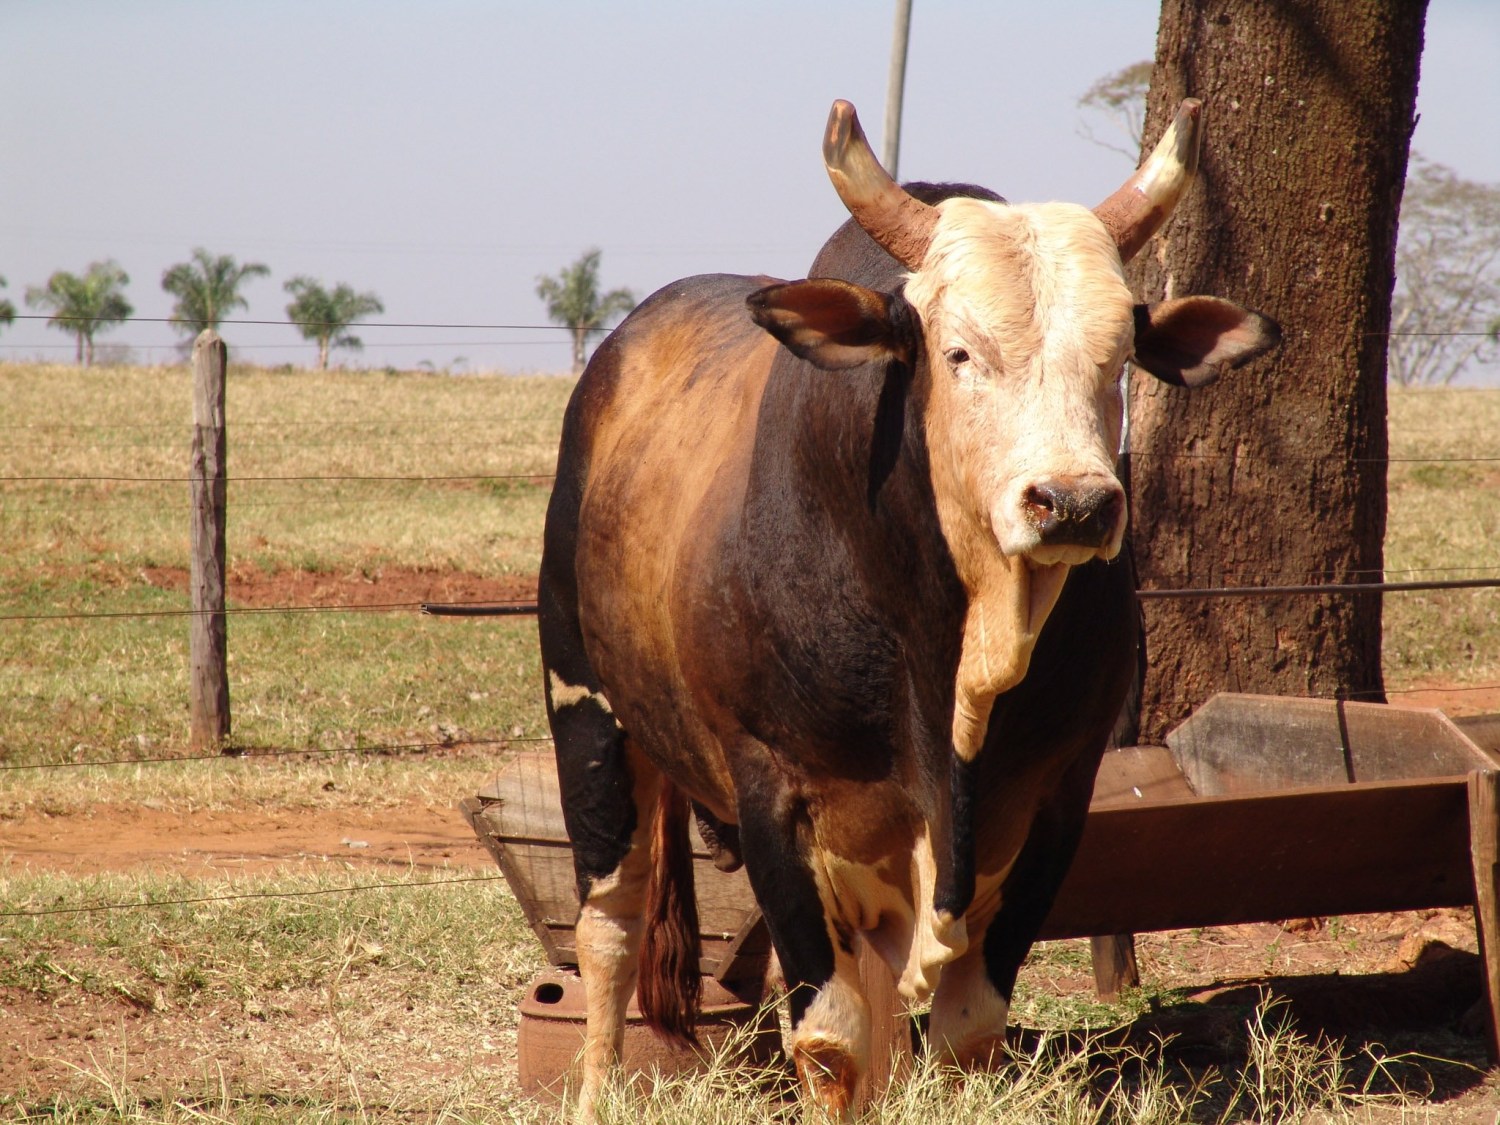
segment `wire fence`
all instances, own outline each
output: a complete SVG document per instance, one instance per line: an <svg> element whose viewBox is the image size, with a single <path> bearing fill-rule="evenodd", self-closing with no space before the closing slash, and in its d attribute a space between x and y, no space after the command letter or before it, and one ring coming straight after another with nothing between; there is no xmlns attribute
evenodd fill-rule
<svg viewBox="0 0 1500 1125"><path fill-rule="evenodd" d="M1438 566L1300 575L1301 582L1284 582L1268 560L1264 571L1229 584L1142 590L1142 599L1334 596L1500 589L1500 559L1492 566ZM64 508L73 511L103 510L125 503L161 504L164 515L176 513L177 502L151 496L156 490L189 485L193 477L171 473L0 473L0 517L20 516ZM231 422L237 448L298 449L461 449L487 446L483 439L429 439L391 434L403 426L430 428L430 419L341 419L337 422L248 418ZM0 763L0 773L94 769L199 762L225 764L238 759L387 754L426 754L462 746L544 746L549 737L467 737L426 741L360 741L332 747L230 746L231 753L104 758L32 763ZM229 485L245 487L330 485L444 487L460 484L493 483L549 487L554 479L549 465L545 471L476 473L252 473L228 478ZM41 435L54 441L87 437L93 450L142 451L139 441L99 442L90 436L120 432L186 439L190 428L177 422L64 421L37 424L0 422L0 451L27 451ZM402 600L351 604L296 604L228 607L226 615L365 613L422 613L453 617L534 615L535 602ZM296 897L433 887L501 880L498 874L414 882L365 883L306 891L232 893L177 899L103 903L0 911L0 919L283 897ZM1299 458L1276 457L1274 464L1359 464L1472 466L1479 470L1500 463L1500 453L1418 452L1356 460L1337 453ZM174 608L120 611L0 612L0 623L37 626L190 617L198 611ZM235 508L349 505L384 502L381 496L340 495L336 497L236 498ZM383 324L388 328L513 331L557 328L548 324ZM1213 454L1139 451L1134 458L1187 462L1213 459ZM67 496L41 500L27 494L60 486L74 490ZM1456 692L1500 691L1500 684L1469 684L1449 689ZM92 504L78 500L89 488L109 493ZM1433 437L1441 431L1406 430L1405 438ZM1424 689L1387 689L1386 695L1399 696ZM285 325L287 321L244 321L225 323ZM321 436L315 443L302 436L315 431Z"/></svg>

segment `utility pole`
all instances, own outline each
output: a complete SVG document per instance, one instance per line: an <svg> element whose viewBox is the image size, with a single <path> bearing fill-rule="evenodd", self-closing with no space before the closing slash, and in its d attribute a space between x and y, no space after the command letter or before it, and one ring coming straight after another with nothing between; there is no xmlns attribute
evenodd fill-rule
<svg viewBox="0 0 1500 1125"><path fill-rule="evenodd" d="M897 0L883 138L883 165L892 179L899 179L898 169L904 86L912 4L911 0Z"/></svg>

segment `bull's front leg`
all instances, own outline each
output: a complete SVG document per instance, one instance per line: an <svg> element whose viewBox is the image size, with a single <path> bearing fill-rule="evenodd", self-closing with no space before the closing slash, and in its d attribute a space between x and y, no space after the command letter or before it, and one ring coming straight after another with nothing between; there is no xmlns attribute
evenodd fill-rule
<svg viewBox="0 0 1500 1125"><path fill-rule="evenodd" d="M836 1119L851 1114L858 1085L869 1067L871 1013L861 988L852 932L837 922L814 868L810 829L803 805L767 777L739 786L740 835L746 869L769 931L787 988L791 1027L790 1052L804 1088L811 1100Z"/></svg>
<svg viewBox="0 0 1500 1125"><path fill-rule="evenodd" d="M982 875L969 920L974 943L963 957L946 968L934 998L929 1029L932 1046L946 1059L963 1067L986 1067L1005 1050L1009 1010L1019 970L1041 930L1069 868L1081 838L1101 749L1079 754L1052 793L1041 802L1006 873L987 879Z"/></svg>

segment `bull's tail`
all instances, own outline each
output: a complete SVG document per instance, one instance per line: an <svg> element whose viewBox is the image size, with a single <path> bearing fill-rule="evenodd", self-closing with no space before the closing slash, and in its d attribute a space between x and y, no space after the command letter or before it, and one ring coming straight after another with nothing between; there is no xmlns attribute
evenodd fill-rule
<svg viewBox="0 0 1500 1125"><path fill-rule="evenodd" d="M645 1022L664 1038L696 1045L695 1027L701 1002L700 941L689 828L690 805L688 798L664 778L655 813L652 834L653 861L645 914L645 929L637 990L639 1007Z"/></svg>

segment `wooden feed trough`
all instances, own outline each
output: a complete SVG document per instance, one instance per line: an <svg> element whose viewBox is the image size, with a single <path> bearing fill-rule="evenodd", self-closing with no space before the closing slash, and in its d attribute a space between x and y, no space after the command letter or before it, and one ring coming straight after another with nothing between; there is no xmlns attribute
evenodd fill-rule
<svg viewBox="0 0 1500 1125"><path fill-rule="evenodd" d="M533 979L521 1004L518 1053L519 1081L527 1094L555 1097L562 1095L573 1062L584 1044L584 992L578 975L574 928L579 907L571 851L564 825L555 765L551 751L521 754L475 796L461 800L459 809L496 861L553 966ZM695 824L691 830L702 949L703 1013L696 1031L707 1052L734 1038L746 1063L769 1065L779 1056L781 1034L773 1012L762 1012L760 1004L771 945L744 871L725 873L715 868ZM662 1043L643 1023L632 999L627 1019L624 1062L630 1071L672 1073L698 1066L697 1054Z"/></svg>
<svg viewBox="0 0 1500 1125"><path fill-rule="evenodd" d="M460 810L497 862L553 966L577 966L574 927L579 908L571 848L564 824L556 769L551 751L522 753L475 796L461 801ZM728 874L716 868L694 822L691 833L702 948L702 973L722 983L760 982L770 950L744 869Z"/></svg>
<svg viewBox="0 0 1500 1125"><path fill-rule="evenodd" d="M1268 696L1219 694L1167 736L1168 747L1135 747L1109 752L1101 766L1080 850L1044 927L1043 939L1117 934L1317 916L1473 905L1484 963L1492 1056L1496 1056L1496 1015L1500 1010L1500 911L1497 907L1497 864L1500 860L1500 762L1437 710ZM1487 742L1497 731L1493 716L1464 723Z"/></svg>
<svg viewBox="0 0 1500 1125"><path fill-rule="evenodd" d="M1043 929L1042 939L1094 936L1096 958L1111 945L1098 936L1315 916L1474 905L1485 972L1493 1054L1500 999L1500 907L1497 903L1500 833L1500 762L1437 710L1221 693L1167 737L1167 747L1130 747L1105 755L1078 855ZM461 810L498 863L555 967L576 964L572 935L578 904L551 754L522 755ZM770 947L745 875L715 870L696 828L693 835L705 975L736 994L747 1020L759 997ZM910 1057L910 1034L888 975L879 961L862 950L862 970L877 1017L873 1036L877 1069L867 1092L877 1090ZM1500 734L1500 719L1467 721L1476 738Z"/></svg>

